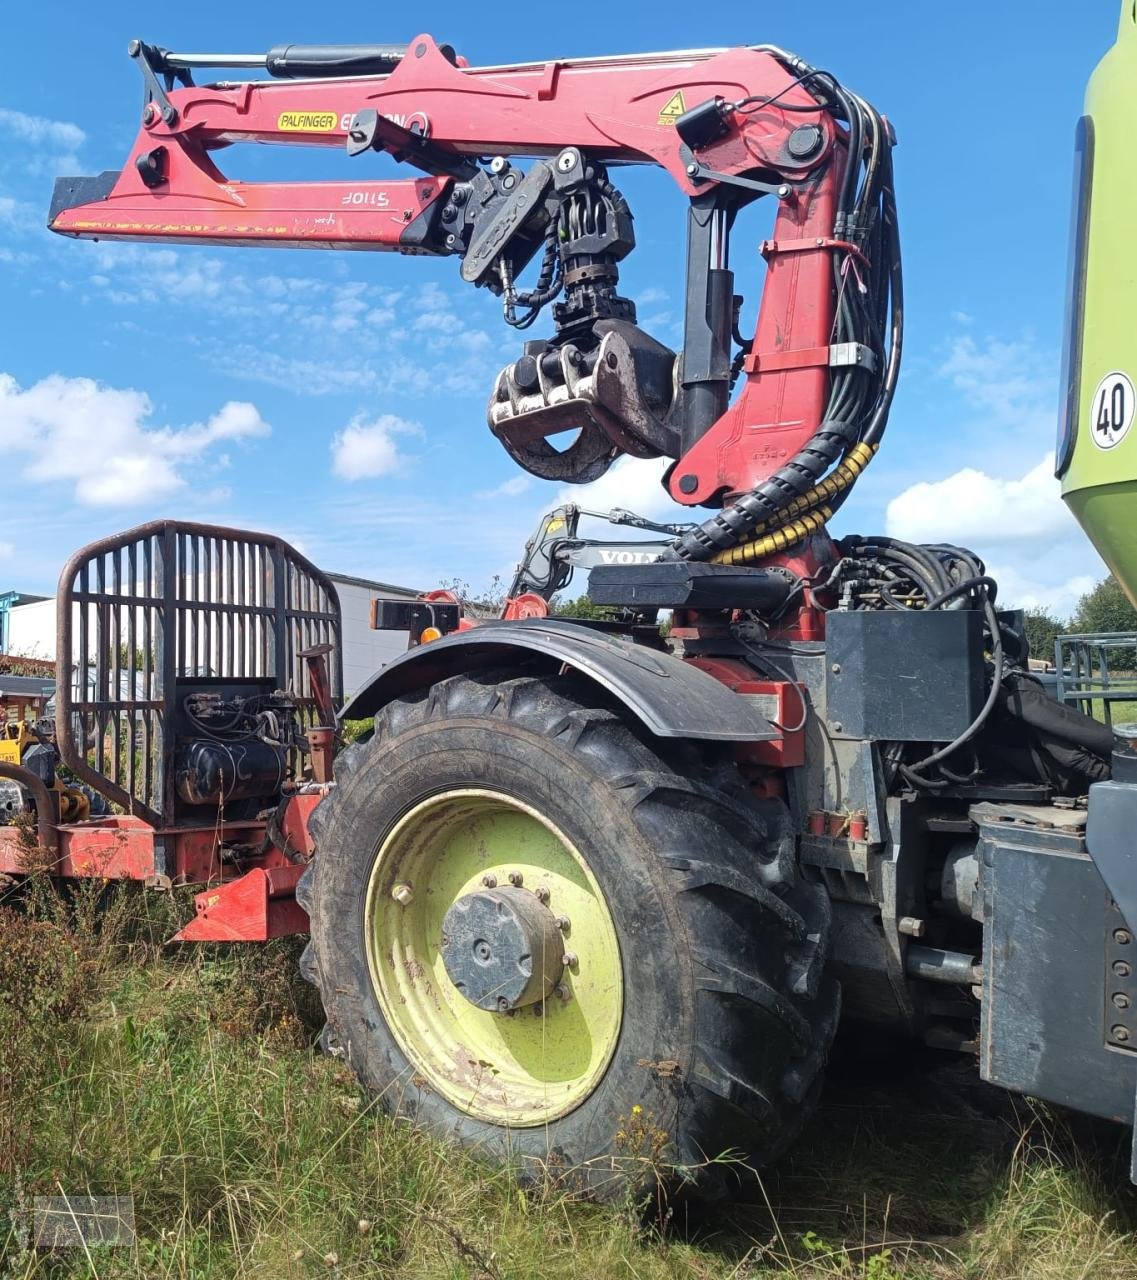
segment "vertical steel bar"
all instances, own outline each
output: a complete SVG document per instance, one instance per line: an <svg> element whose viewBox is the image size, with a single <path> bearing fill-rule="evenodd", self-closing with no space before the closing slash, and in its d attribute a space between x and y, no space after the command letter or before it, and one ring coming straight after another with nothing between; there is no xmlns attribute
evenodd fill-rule
<svg viewBox="0 0 1137 1280"><path fill-rule="evenodd" d="M121 785L124 780L125 771L122 751L121 716L123 648L121 609L121 548L115 548L111 553L111 597L108 603L108 618L112 633L112 689L110 694L111 712L111 739L115 773L112 775L116 784Z"/></svg>
<svg viewBox="0 0 1137 1280"><path fill-rule="evenodd" d="M154 607L150 602L156 594L153 557L154 539L148 535L142 542L143 553L142 560L143 588L147 601L142 614L142 637L144 660L143 669L142 694L144 701L142 745L144 770L143 782L144 790L144 803L150 808L155 808L153 754L154 746L153 723L153 699L155 654L152 627L154 616Z"/></svg>

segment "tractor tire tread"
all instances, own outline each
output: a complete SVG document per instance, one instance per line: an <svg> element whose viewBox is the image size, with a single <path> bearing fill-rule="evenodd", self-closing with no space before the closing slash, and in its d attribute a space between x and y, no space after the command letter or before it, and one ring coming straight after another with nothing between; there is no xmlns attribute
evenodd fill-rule
<svg viewBox="0 0 1137 1280"><path fill-rule="evenodd" d="M796 870L787 812L781 802L752 799L736 770L721 759L704 762L689 744L661 742L609 705L593 683L574 673L519 675L490 668L441 680L426 692L397 699L376 713L374 737L345 751L336 761L336 786L315 812L334 815L337 798L365 758L401 734L439 720L501 719L570 750L624 803L647 846L652 849L678 908L695 971L693 1062L686 1078L672 1082L680 1097L676 1154L706 1194L737 1180L738 1170L715 1160L724 1149L744 1152L747 1163L762 1164L776 1157L797 1134L814 1101L839 1011L839 988L825 973L829 904L823 887L803 882ZM321 1042L343 1046L334 1024L335 992L321 989L331 1024ZM331 849L317 854L304 878L319 878L322 857L336 857ZM315 953L305 964L305 975L323 987ZM306 888L307 899L318 908L319 893ZM312 921L316 947L322 932Z"/></svg>

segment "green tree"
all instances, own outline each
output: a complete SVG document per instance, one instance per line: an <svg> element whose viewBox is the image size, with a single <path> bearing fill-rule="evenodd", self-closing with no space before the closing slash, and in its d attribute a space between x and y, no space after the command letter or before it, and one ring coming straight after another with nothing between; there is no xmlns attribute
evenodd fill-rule
<svg viewBox="0 0 1137 1280"><path fill-rule="evenodd" d="M1029 645L1029 651L1032 658L1054 662L1055 639L1067 629L1066 624L1042 608L1025 609L1025 629Z"/></svg>
<svg viewBox="0 0 1137 1280"><path fill-rule="evenodd" d="M586 593L571 600L563 601L555 596L551 604L551 611L559 617L603 620L613 618L617 610L612 606L606 606L595 604Z"/></svg>
<svg viewBox="0 0 1137 1280"><path fill-rule="evenodd" d="M1137 632L1137 611L1111 574L1080 599L1069 630L1079 633L1122 632ZM1130 648L1108 650L1109 673L1130 672L1137 668L1137 650Z"/></svg>
<svg viewBox="0 0 1137 1280"><path fill-rule="evenodd" d="M1072 630L1083 633L1114 632L1137 632L1137 611L1114 577L1110 574L1080 599L1072 623Z"/></svg>

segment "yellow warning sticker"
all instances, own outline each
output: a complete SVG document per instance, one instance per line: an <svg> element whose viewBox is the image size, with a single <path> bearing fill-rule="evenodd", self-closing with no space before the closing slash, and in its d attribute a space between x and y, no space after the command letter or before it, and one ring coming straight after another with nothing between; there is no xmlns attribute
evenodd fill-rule
<svg viewBox="0 0 1137 1280"><path fill-rule="evenodd" d="M277 130L284 131L327 132L335 130L340 118L336 112L315 111L284 111L278 116Z"/></svg>
<svg viewBox="0 0 1137 1280"><path fill-rule="evenodd" d="M682 91L676 91L669 99L660 111L658 121L659 125L672 125L686 111Z"/></svg>

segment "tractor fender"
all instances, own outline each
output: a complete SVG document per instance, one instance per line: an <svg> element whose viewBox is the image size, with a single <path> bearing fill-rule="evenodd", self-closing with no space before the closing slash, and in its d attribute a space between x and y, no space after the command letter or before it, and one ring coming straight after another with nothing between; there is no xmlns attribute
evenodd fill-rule
<svg viewBox="0 0 1137 1280"><path fill-rule="evenodd" d="M703 671L663 651L635 643L627 638L563 620L545 618L489 623L414 648L385 666L351 698L340 713L341 720L369 718L395 698L478 668L507 664L533 655L547 659L549 667L564 664L595 682L628 709L652 734L661 737L734 742L770 740L779 736L754 701L734 692Z"/></svg>

